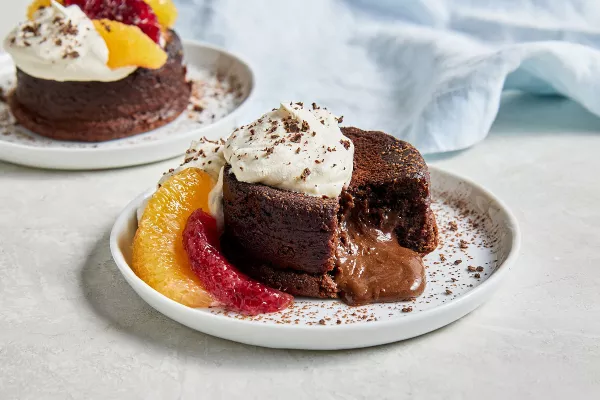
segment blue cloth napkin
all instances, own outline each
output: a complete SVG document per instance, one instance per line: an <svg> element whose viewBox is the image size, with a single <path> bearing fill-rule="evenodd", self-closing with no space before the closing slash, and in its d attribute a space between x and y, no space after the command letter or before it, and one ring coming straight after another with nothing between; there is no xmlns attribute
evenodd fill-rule
<svg viewBox="0 0 600 400"><path fill-rule="evenodd" d="M593 113L600 115L600 4L597 0L316 0L290 1L267 0L177 0L181 15L178 28L184 37L202 39L222 46L243 55L257 72L258 100L247 119L252 119L283 101L314 101L345 117L344 124L371 130L382 130L414 144L424 153L445 152L469 147L485 138L497 114L503 89L516 89L539 94L560 94L571 98Z"/></svg>

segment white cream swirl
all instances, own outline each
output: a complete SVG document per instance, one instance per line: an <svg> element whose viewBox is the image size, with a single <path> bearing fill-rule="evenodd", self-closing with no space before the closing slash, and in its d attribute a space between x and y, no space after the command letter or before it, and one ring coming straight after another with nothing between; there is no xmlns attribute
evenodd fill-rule
<svg viewBox="0 0 600 400"><path fill-rule="evenodd" d="M279 108L273 110L247 126L243 126L234 131L227 141L224 151L225 161L232 166L232 171L239 181L264 184L273 187L318 196L337 197L350 182L352 177L354 149L352 142L343 135L338 125L338 119L325 109L316 106L306 107L301 103L282 103Z"/></svg>
<svg viewBox="0 0 600 400"><path fill-rule="evenodd" d="M190 147L186 152L183 163L177 169L172 169L165 173L159 182L159 186L174 175L188 168L198 168L209 174L216 184L209 196L209 202L210 212L217 220L221 224L223 219L222 216L222 172L225 162L223 150L225 146L225 140L212 141L206 138L202 138L197 141L193 141ZM138 211L138 220L144 211ZM144 203L143 208L146 208Z"/></svg>
<svg viewBox="0 0 600 400"><path fill-rule="evenodd" d="M116 81L126 77L136 70L136 67L129 67L112 70L107 65L109 54L107 46L104 40L95 28L91 19L87 17L79 7L75 5L64 7L53 1L51 6L40 9L35 13L34 20L21 23L8 35L4 42L4 48L12 57L17 67L26 73L37 78L58 81Z"/></svg>
<svg viewBox="0 0 600 400"><path fill-rule="evenodd" d="M313 105L309 110L301 103L286 103L266 114L250 124L236 129L227 140L212 141L205 138L192 142L191 146L186 152L184 161L178 168L169 170L160 180L159 186L172 176L188 168L197 168L207 172L217 183L209 195L210 214L216 218L221 227L223 223L222 201L223 195L223 172L225 164L230 164L233 172L238 180L249 183L259 183L278 188L317 196L338 197L343 189L348 186L352 178L354 149L353 143L343 135L338 125L341 120L335 117L325 109ZM138 218L142 214L145 204L138 211Z"/></svg>
<svg viewBox="0 0 600 400"><path fill-rule="evenodd" d="M202 170L209 174L217 182L221 170L226 163L223 152L226 143L223 139L214 141L201 137L198 141L193 141L190 147L185 154L183 163L179 167L172 169L165 173L159 182L159 186L172 176L188 168L197 168Z"/></svg>

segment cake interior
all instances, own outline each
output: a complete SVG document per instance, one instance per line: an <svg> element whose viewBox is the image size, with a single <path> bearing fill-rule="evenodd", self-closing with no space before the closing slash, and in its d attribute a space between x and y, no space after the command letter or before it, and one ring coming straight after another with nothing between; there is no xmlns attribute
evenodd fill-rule
<svg viewBox="0 0 600 400"><path fill-rule="evenodd" d="M224 253L238 267L252 277L268 285L296 296L327 298L339 298L351 305L406 300L421 295L425 287L425 271L421 257L437 248L437 225L430 207L429 176L425 162L414 147L381 132L369 132L354 128L342 128L343 133L355 144L354 169L350 186L337 198L319 198L257 184L239 182L229 168L225 167L224 186L225 235L222 240Z"/></svg>
<svg viewBox="0 0 600 400"><path fill-rule="evenodd" d="M396 228L401 225L402 213L390 209L380 208L372 213L368 202L353 198L350 194L344 193L341 199L339 232L335 258L334 280L337 286L340 298L349 305L357 305L378 302L389 302L413 298L422 294L425 288L425 269L420 254L399 244Z"/></svg>

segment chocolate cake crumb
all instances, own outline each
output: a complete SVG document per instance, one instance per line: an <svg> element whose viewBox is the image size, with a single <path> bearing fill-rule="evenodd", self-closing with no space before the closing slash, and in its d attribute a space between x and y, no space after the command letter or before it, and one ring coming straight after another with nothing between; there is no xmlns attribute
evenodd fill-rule
<svg viewBox="0 0 600 400"><path fill-rule="evenodd" d="M451 221L450 223L449 221L449 229L452 231L456 231L458 230L458 226L456 222L455 221Z"/></svg>
<svg viewBox="0 0 600 400"><path fill-rule="evenodd" d="M453 293L450 289L446 289L445 292L446 295L451 295Z"/></svg>
<svg viewBox="0 0 600 400"><path fill-rule="evenodd" d="M63 59L69 58L74 59L79 58L80 55L79 52L75 51L66 51L63 55Z"/></svg>
<svg viewBox="0 0 600 400"><path fill-rule="evenodd" d="M459 245L459 246L461 249L465 249L468 248L468 243L466 241L461 239Z"/></svg>
<svg viewBox="0 0 600 400"><path fill-rule="evenodd" d="M324 319L320 319L319 322L320 325L325 325L326 324Z"/></svg>
<svg viewBox="0 0 600 400"><path fill-rule="evenodd" d="M309 168L305 168L302 173L300 177L300 179L306 181L307 177L311 174L311 172Z"/></svg>
<svg viewBox="0 0 600 400"><path fill-rule="evenodd" d="M78 28L69 20L66 24L62 24L61 27L60 32L65 35L69 35L74 36L78 34L79 32Z"/></svg>
<svg viewBox="0 0 600 400"><path fill-rule="evenodd" d="M349 149L351 145L351 142L349 140L345 140L343 139L341 140L340 141L340 142L344 147L346 150L350 150Z"/></svg>
<svg viewBox="0 0 600 400"><path fill-rule="evenodd" d="M298 143L300 142L302 138L302 134L300 133L298 133L296 134L290 138L290 141L294 143Z"/></svg>
<svg viewBox="0 0 600 400"><path fill-rule="evenodd" d="M446 258L444 254L440 253L439 255L440 261L445 262L446 260Z"/></svg>
<svg viewBox="0 0 600 400"><path fill-rule="evenodd" d="M475 272L476 270L477 269L473 266L468 266L467 270L470 272Z"/></svg>
<svg viewBox="0 0 600 400"><path fill-rule="evenodd" d="M337 118L336 119L339 124L343 123L344 116L339 116L341 117Z"/></svg>
<svg viewBox="0 0 600 400"><path fill-rule="evenodd" d="M413 308L410 306L406 306L408 307L403 307L401 311L404 313L408 313L413 311Z"/></svg>
<svg viewBox="0 0 600 400"><path fill-rule="evenodd" d="M295 152L295 154L299 154L301 150L300 147L298 147Z"/></svg>
<svg viewBox="0 0 600 400"><path fill-rule="evenodd" d="M476 271L479 272L483 272L484 270L484 268L480 266L476 268Z"/></svg>
<svg viewBox="0 0 600 400"><path fill-rule="evenodd" d="M477 273L473 275L475 279L476 277L478 280L481 276L479 273Z"/></svg>

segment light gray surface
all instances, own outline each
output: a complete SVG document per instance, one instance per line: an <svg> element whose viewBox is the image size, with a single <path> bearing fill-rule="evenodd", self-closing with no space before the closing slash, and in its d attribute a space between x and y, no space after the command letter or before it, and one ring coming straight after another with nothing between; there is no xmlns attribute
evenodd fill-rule
<svg viewBox="0 0 600 400"><path fill-rule="evenodd" d="M122 170L78 173L41 171L0 163L0 395L1 399L78 398L108 399L275 398L285 393L291 399L415 398L532 399L592 398L600 392L600 252L600 188L598 184L600 137L600 122L569 101L549 98L538 102L518 98L506 104L490 138L470 150L429 160L434 164L465 175L488 187L511 206L520 221L524 236L521 256L505 283L491 301L467 317L439 331L406 342L358 351L324 352L281 351L249 347L203 335L172 322L150 308L129 288L111 260L107 242L109 230L121 207L154 182L174 161Z"/></svg>

